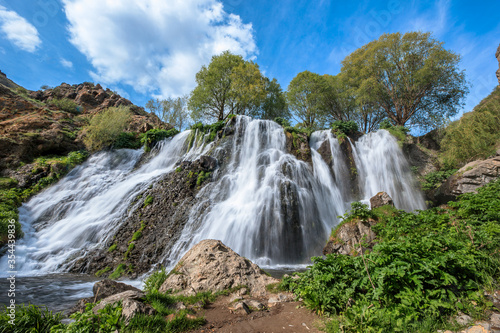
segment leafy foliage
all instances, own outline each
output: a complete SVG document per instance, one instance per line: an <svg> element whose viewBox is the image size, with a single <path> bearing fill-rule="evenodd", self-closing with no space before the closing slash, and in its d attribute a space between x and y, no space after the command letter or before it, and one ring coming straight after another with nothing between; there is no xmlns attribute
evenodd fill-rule
<svg viewBox="0 0 500 333"><path fill-rule="evenodd" d="M87 303L84 313L77 312L69 316L76 321L67 325L61 324L55 326L51 329L51 333L69 333L92 332L113 332L118 330L124 325L121 321L121 313L122 309L121 302L113 304L108 304L102 309L97 311L95 315L92 310L95 304L91 303Z"/></svg>
<svg viewBox="0 0 500 333"><path fill-rule="evenodd" d="M425 191L437 188L447 179L457 171L459 171L456 169L453 169L449 170L442 170L429 173L425 175L421 186L423 191Z"/></svg>
<svg viewBox="0 0 500 333"><path fill-rule="evenodd" d="M86 128L86 135L84 139L84 142L88 150L92 152L98 151L110 147L125 129L131 117L131 113L129 107L111 107L104 111L95 115L91 118L90 123Z"/></svg>
<svg viewBox="0 0 500 333"><path fill-rule="evenodd" d="M349 121L344 121L338 120L334 122L333 122L331 126L333 134L334 133L344 133L342 134L348 135L356 132L359 130L358 125L357 123L351 120Z"/></svg>
<svg viewBox="0 0 500 333"><path fill-rule="evenodd" d="M152 129L141 135L141 142L144 146L145 151L150 151L153 146L158 142L167 138L177 135L179 132L177 129L173 128L169 130L156 129Z"/></svg>
<svg viewBox="0 0 500 333"><path fill-rule="evenodd" d="M431 332L446 326L447 318L461 311L478 318L490 304L483 296L483 287L490 287L500 277L500 180L479 189L478 194L467 194L460 197L459 201L449 203L450 209L435 208L415 213L399 211L391 216L385 216L373 229L377 235L377 242L372 251L361 256L329 255L325 258L313 258L314 263L308 271L298 274L298 278L284 278L282 285L304 299L305 304L318 312L332 316L333 320L328 326L330 332L393 332L422 331L424 326ZM361 209L363 216L367 209Z"/></svg>
<svg viewBox="0 0 500 333"><path fill-rule="evenodd" d="M15 319L14 321L15 325L10 324L9 322L12 318L8 316L10 310L5 306L3 310L0 313L0 332L21 333L31 332L44 333L49 333L52 326L56 325L61 321L63 317L62 313L54 313L46 308L39 307L34 305L16 305L15 312Z"/></svg>
<svg viewBox="0 0 500 333"><path fill-rule="evenodd" d="M479 158L485 158L492 154L500 145L500 87L497 86L492 93L477 105L472 112L466 113L458 120L450 124L445 130L445 135L442 142L443 153L443 157L446 162L456 166L458 166Z"/></svg>
<svg viewBox="0 0 500 333"><path fill-rule="evenodd" d="M171 98L171 97L164 100L154 99L147 101L145 108L158 115L166 122L170 124L175 128L180 131L186 128L188 124L188 119L189 113L187 107L187 103L188 97L184 95L183 97Z"/></svg>
<svg viewBox="0 0 500 333"><path fill-rule="evenodd" d="M284 118L281 117L277 117L273 120L277 123L283 127L289 127L291 126L290 121Z"/></svg>
<svg viewBox="0 0 500 333"><path fill-rule="evenodd" d="M130 149L136 149L140 148L142 144L141 143L139 135L136 134L138 133L128 132L121 132L116 139L113 144L113 148L116 149L121 149L125 148Z"/></svg>
<svg viewBox="0 0 500 333"><path fill-rule="evenodd" d="M383 109L386 115L395 125L404 126L409 125L425 129L441 126L445 120L457 113L468 90L464 72L459 70L458 66L460 57L452 52L444 49L442 43L432 38L431 33L409 32L402 35L401 33L385 34L378 39L367 44L355 51L342 61L341 75L349 79L348 85L352 87L359 102L372 104L375 108Z"/></svg>

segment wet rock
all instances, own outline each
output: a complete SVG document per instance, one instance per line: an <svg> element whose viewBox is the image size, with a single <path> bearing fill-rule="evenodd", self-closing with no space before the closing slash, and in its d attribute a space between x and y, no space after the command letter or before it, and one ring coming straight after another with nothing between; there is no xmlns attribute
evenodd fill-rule
<svg viewBox="0 0 500 333"><path fill-rule="evenodd" d="M298 159L307 163L312 164L312 160L311 149L309 145L309 141L307 135L303 133L295 133L285 132L286 138L286 151L294 156Z"/></svg>
<svg viewBox="0 0 500 333"><path fill-rule="evenodd" d="M500 156L496 156L485 160L475 161L467 164L459 170L440 186L436 192L435 196L439 204L444 204L450 201L456 200L457 196L466 193L476 192L478 188L483 186L500 177Z"/></svg>
<svg viewBox="0 0 500 333"><path fill-rule="evenodd" d="M210 171L214 170L217 166L217 161L215 158L208 156L204 155L200 157L199 161L202 168L208 171Z"/></svg>
<svg viewBox="0 0 500 333"><path fill-rule="evenodd" d="M258 296L266 294L266 285L272 283L277 283L278 280L268 276L255 264L240 256L231 249L218 240L204 240L199 243L189 250L174 268L173 272L162 285L159 290L161 292L172 290L184 295L193 295L199 292L208 291L217 292L244 285L248 287L249 291L252 295Z"/></svg>
<svg viewBox="0 0 500 333"><path fill-rule="evenodd" d="M380 207L387 205L394 206L394 203L391 197L385 192L379 192L374 196L370 199L370 203L371 209L377 208Z"/></svg>
<svg viewBox="0 0 500 333"><path fill-rule="evenodd" d="M364 253L367 249L371 249L376 236L371 227L378 222L372 219L367 220L356 220L342 224L341 226L336 229L334 235L331 235L323 251L324 255L336 253L339 254L357 256L361 250ZM360 243L366 245L360 248Z"/></svg>

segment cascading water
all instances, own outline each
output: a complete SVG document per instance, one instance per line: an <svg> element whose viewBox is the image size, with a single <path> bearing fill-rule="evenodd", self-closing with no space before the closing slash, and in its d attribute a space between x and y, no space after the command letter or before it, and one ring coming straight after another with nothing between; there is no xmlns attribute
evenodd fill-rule
<svg viewBox="0 0 500 333"><path fill-rule="evenodd" d="M142 150L120 150L100 153L93 156L82 165L76 168L61 181L34 197L20 208L20 220L26 236L17 243L17 268L21 275L29 275L62 271L71 264L71 261L83 256L85 252L104 243L124 217L132 200L159 176L172 170L176 162L183 156L186 139L190 132L185 132L159 144L157 155L135 170L134 169L142 154ZM0 261L0 267L7 267L6 255Z"/></svg>

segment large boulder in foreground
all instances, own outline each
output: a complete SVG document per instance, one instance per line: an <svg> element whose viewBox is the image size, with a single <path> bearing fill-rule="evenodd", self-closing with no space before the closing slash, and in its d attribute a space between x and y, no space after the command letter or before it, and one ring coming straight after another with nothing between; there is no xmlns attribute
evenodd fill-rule
<svg viewBox="0 0 500 333"><path fill-rule="evenodd" d="M374 196L370 199L370 203L371 209L372 209L388 205L394 206L394 203L392 198L385 192L379 192Z"/></svg>
<svg viewBox="0 0 500 333"><path fill-rule="evenodd" d="M466 193L476 192L478 188L483 186L500 177L500 149L499 149L496 156L485 160L474 161L467 164L450 177L446 182L441 185L436 192L435 197L439 204L443 204L455 200L457 196Z"/></svg>
<svg viewBox="0 0 500 333"><path fill-rule="evenodd" d="M211 291L214 292L221 291L240 286L246 286L252 296L262 296L266 294L266 285L279 282L278 280L269 276L258 266L247 259L239 255L220 241L216 240L203 240L187 252L182 258L159 289L161 293L171 290L183 295L193 295L199 292Z"/></svg>

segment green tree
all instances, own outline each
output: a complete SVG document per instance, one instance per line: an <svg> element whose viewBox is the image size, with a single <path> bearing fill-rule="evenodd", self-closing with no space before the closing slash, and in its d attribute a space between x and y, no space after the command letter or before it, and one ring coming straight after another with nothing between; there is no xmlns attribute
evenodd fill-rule
<svg viewBox="0 0 500 333"><path fill-rule="evenodd" d="M154 113L161 117L163 121L167 122L180 131L186 128L189 124L189 113L187 107L187 103L188 97L184 96L182 97L172 98L170 97L164 100L156 99L149 100L146 104L146 109L150 110L150 112Z"/></svg>
<svg viewBox="0 0 500 333"><path fill-rule="evenodd" d="M291 116L286 100L286 97L280 85L274 77L272 80L265 78L265 93L266 95L261 104L260 107L255 110L250 115L257 118L273 120L278 117L289 120Z"/></svg>
<svg viewBox="0 0 500 333"><path fill-rule="evenodd" d="M325 114L323 106L323 97L326 90L325 79L318 74L307 71L305 71L298 74L290 83L287 90L287 102L293 117L303 128L316 129L320 128L324 125L325 119Z"/></svg>
<svg viewBox="0 0 500 333"><path fill-rule="evenodd" d="M371 42L352 53L342 63L341 73L349 78L349 85L356 89L356 96L362 101L378 109L383 109L388 117L394 125L419 127L425 129L441 126L446 119L456 114L468 90L464 72L458 69L460 56L443 48L443 44L432 38L430 33L410 32L403 35L399 33L381 35L379 39Z"/></svg>
<svg viewBox="0 0 500 333"><path fill-rule="evenodd" d="M203 66L196 76L197 86L192 92L188 102L188 106L191 111L191 117L196 120L203 119L220 121L226 119L229 114L249 114L260 105L265 96L265 81L257 64L249 61L245 61L241 56L232 54L228 50L219 55L213 56L209 66Z"/></svg>

